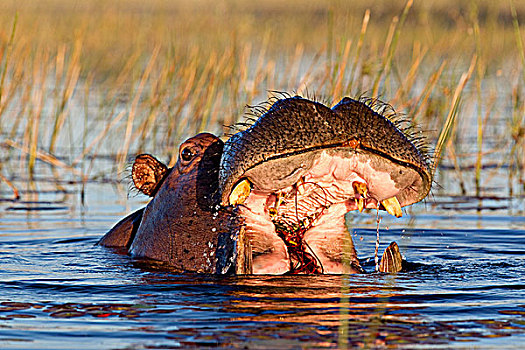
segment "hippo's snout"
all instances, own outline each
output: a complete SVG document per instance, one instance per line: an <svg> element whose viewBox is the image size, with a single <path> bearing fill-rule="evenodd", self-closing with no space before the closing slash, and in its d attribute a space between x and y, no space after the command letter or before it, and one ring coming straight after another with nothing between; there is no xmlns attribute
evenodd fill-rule
<svg viewBox="0 0 525 350"><path fill-rule="evenodd" d="M298 97L278 101L249 128L234 135L226 142L220 166L219 181L219 189L223 206L228 204L228 198L235 184L248 174L255 174L250 177L251 182L270 189L278 189L294 183L312 166L316 153L331 152L347 158L359 154L362 158L361 163L368 159L374 169L387 174L400 190L397 194L402 206L413 204L425 198L431 187L431 171L426 153L411 142L410 137L397 128L393 122L375 111L364 102L351 99L346 97L331 109L319 103ZM407 171L413 171L415 183L407 181ZM378 158L372 161L375 154Z"/></svg>
<svg viewBox="0 0 525 350"><path fill-rule="evenodd" d="M396 217L402 216L402 207L421 201L430 191L432 176L427 156L411 139L390 120L374 110L366 102L345 98L331 109L319 103L298 97L277 100L251 127L232 136L225 144L219 172L219 190L222 206L237 205L245 221L245 229L253 250L253 268L255 273L282 273L286 272L329 273L359 272L360 268L356 253L345 225L344 214L351 210L384 209Z"/></svg>

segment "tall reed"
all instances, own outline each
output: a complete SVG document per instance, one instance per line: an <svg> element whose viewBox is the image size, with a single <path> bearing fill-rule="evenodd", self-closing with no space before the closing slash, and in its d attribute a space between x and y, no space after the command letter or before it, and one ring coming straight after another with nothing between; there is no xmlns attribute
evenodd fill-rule
<svg viewBox="0 0 525 350"><path fill-rule="evenodd" d="M17 6L3 4L0 20L0 134L8 161L0 164L5 179L35 174L39 161L59 169L58 176L93 180L122 173L129 158L137 152L153 152L173 165L178 157L177 145L184 139L202 131L224 134L228 126L243 118L244 106L263 102L271 91L297 92L334 102L345 95L380 97L425 129L436 147L435 172L441 163L454 169L465 191L483 197L483 171L492 154L503 152L501 159L508 159L509 193L523 178L523 148L524 118L522 93L525 83L525 60L520 23L525 14L525 4L512 2L510 7L489 5L488 0L456 4L457 13L450 14L452 0L428 5L408 0L379 5L365 1L324 3L315 1L305 5L298 13L295 0L283 3L272 0L257 7L245 0L234 0L221 16L205 6L209 0L193 2L129 1L126 5L88 0L76 9L63 0L42 0L46 5L40 13L29 1ZM487 128L503 120L507 120L512 138L508 152L500 149L508 130ZM523 77L510 89L501 88L500 76L512 76L517 71ZM111 156L114 168L100 167L96 160ZM469 133L454 132L454 125L468 129ZM195 5L203 8L199 16L194 15ZM512 116L501 113L510 106ZM468 125L474 117L475 127ZM60 9L62 16L53 16Z"/></svg>

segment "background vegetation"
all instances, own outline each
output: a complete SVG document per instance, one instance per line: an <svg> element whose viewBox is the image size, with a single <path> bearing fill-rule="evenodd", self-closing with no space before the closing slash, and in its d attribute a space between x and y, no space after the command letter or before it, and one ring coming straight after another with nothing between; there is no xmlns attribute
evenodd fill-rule
<svg viewBox="0 0 525 350"><path fill-rule="evenodd" d="M176 160L178 143L200 131L222 134L245 113L245 106L264 101L272 91L296 92L334 103L344 96L368 95L381 98L421 126L434 146L442 135L437 151L442 154L440 169L449 172L438 172L439 191L480 197L489 195L524 196L524 157L525 109L523 90L525 86L525 3L521 1L388 1L268 1L228 0L162 1L46 0L32 1L0 0L0 192L9 193L8 184L19 187L43 176L75 182L119 180L130 157L140 152L152 153L173 164Z"/></svg>

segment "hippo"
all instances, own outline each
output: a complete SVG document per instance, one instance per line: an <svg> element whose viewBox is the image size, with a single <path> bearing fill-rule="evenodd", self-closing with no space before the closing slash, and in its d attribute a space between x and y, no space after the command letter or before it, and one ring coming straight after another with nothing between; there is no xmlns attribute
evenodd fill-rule
<svg viewBox="0 0 525 350"><path fill-rule="evenodd" d="M132 168L133 183L138 190L153 198L146 207L131 214L115 225L97 244L104 246L118 248L135 257L156 260L177 271L220 274L288 274L293 273L324 274L364 273L345 222L345 213L367 209L384 210L397 217L402 216L402 208L423 200L430 191L433 175L424 139L413 135L403 121L377 100L344 98L332 108L299 96L276 99L259 108L258 118L233 135L225 142L210 133L199 134L180 144L178 161L170 170L154 157L146 154L138 155ZM397 272L402 269L402 258L396 243L392 242L384 252L378 271Z"/></svg>

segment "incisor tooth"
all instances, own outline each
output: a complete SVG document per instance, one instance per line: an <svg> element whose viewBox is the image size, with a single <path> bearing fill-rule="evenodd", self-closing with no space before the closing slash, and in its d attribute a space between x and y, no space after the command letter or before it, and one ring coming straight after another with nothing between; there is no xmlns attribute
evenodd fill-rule
<svg viewBox="0 0 525 350"><path fill-rule="evenodd" d="M229 197L229 201L230 205L235 205L244 203L245 201L248 197L251 191L251 186L250 182L246 179L245 179L240 182L237 185L231 193Z"/></svg>
<svg viewBox="0 0 525 350"><path fill-rule="evenodd" d="M368 194L368 192L367 187L365 183L358 182L354 182L353 185L354 191L358 193L365 198L367 198Z"/></svg>
<svg viewBox="0 0 525 350"><path fill-rule="evenodd" d="M402 216L402 212L400 204L396 197L395 196L390 198L386 199L381 202L387 212L394 216L398 218Z"/></svg>
<svg viewBox="0 0 525 350"><path fill-rule="evenodd" d="M305 194L306 190L304 183L305 183L304 178L300 178L298 182L296 184L296 189L298 194L302 196L303 195Z"/></svg>
<svg viewBox="0 0 525 350"><path fill-rule="evenodd" d="M365 183L359 182L358 183L357 181L353 183L354 193L357 193L361 196L357 196L354 198L358 209L360 213L361 212L363 211L365 205L364 198L368 198L368 192L367 187Z"/></svg>
<svg viewBox="0 0 525 350"><path fill-rule="evenodd" d="M355 202L360 213L361 212L362 212L364 208L364 200L361 196L361 198L355 198Z"/></svg>

